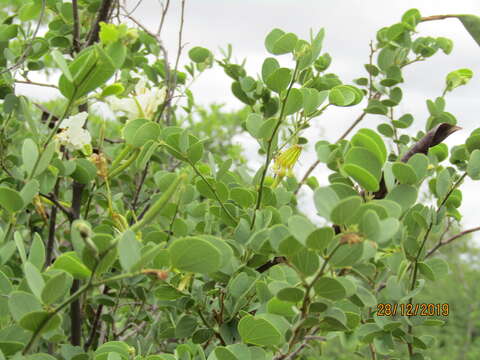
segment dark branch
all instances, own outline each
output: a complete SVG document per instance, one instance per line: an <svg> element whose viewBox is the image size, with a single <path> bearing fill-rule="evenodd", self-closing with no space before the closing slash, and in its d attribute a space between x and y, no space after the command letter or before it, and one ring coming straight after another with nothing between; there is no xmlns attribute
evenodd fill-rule
<svg viewBox="0 0 480 360"><path fill-rule="evenodd" d="M436 126L417 142L407 151L401 159L402 162L406 162L414 155L418 153L427 154L430 148L439 144L444 141L447 137L461 128L457 126L446 123L441 123ZM380 182L380 187L378 191L374 193L375 199L383 199L387 194L387 190L383 175Z"/></svg>
<svg viewBox="0 0 480 360"><path fill-rule="evenodd" d="M111 12L111 8L114 2L113 0L103 0L98 12L95 20L92 25L90 33L88 34L87 41L84 46L87 47L93 44L99 40L100 22L108 22L109 16Z"/></svg>
<svg viewBox="0 0 480 360"><path fill-rule="evenodd" d="M72 0L73 20L74 21L73 28L73 45L74 51L78 53L81 49L80 38L80 23L78 9L78 0Z"/></svg>

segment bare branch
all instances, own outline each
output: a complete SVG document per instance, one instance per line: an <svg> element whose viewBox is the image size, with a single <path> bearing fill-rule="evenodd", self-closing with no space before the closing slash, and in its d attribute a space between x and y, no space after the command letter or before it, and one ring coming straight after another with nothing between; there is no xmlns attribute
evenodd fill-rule
<svg viewBox="0 0 480 360"><path fill-rule="evenodd" d="M99 37L100 26L100 22L107 22L109 17L110 11L114 0L103 0L94 22L91 27L91 30L87 37L87 40L84 47L88 47L98 41Z"/></svg>
<svg viewBox="0 0 480 360"><path fill-rule="evenodd" d="M480 227L476 227L471 229L465 230L445 240L441 241L434 246L431 250L429 250L425 257L426 258L430 256L441 247L447 245L452 242L459 238L460 238L470 233L477 232L475 231L480 231Z"/></svg>
<svg viewBox="0 0 480 360"><path fill-rule="evenodd" d="M74 51L78 53L81 49L80 38L80 24L78 8L78 0L72 0L73 22L73 45Z"/></svg>

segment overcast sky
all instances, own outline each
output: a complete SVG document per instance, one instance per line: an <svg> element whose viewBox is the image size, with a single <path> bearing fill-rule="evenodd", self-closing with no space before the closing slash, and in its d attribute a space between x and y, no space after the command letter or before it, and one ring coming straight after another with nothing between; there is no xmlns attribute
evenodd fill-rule
<svg viewBox="0 0 480 360"><path fill-rule="evenodd" d="M405 11L411 8L418 8L423 16L442 14L480 14L480 2L476 0L453 1L449 0L342 0L336 1L314 0L187 0L183 33L185 47L181 63L185 63L189 48L202 45L220 56L219 48L223 48L232 43L234 58L240 60L247 59L246 70L253 77L260 73L262 61L269 55L264 48L264 38L272 28L279 28L296 34L307 40L310 28L316 31L323 27L327 31L323 48L334 60L329 71L338 74L345 83L350 83L352 79L366 75L362 65L368 62L369 41L374 40L377 29L398 22ZM428 115L425 102L442 94L446 73L459 68L471 68L475 74L472 82L447 95L447 110L455 115L463 129L447 139L450 145L463 143L472 130L480 126L479 116L480 110L480 49L456 18L419 24L417 28L421 36L448 37L454 41L454 50L449 56L439 53L423 63L419 63L407 68L404 74L405 83L401 85L405 99L396 111L400 114L409 112L415 116L419 128L423 128ZM333 141L347 128L364 107L363 103L352 108L340 109L330 109L308 129L311 143L303 155L295 173L302 174L315 159L313 148L315 142L321 139ZM217 65L203 74L192 88L197 102L204 104L213 103L225 103L227 109L239 108L243 105L230 94L231 81ZM180 0L171 0L170 8L162 32L162 38L168 50L171 63L177 50L180 7ZM463 224L467 228L480 225L476 212L480 191L479 184L468 181L462 187L464 194L462 209L464 216ZM156 30L161 12L160 2L156 0L144 0L132 15L152 31ZM372 115L365 118L363 126L375 126L384 120L381 116ZM282 64L289 65L290 59L287 54L278 58ZM325 168L319 165L316 175L324 179ZM51 96L43 89L29 89L43 96ZM304 196L306 209L311 210L310 196ZM129 9L133 8L138 0L128 0Z"/></svg>

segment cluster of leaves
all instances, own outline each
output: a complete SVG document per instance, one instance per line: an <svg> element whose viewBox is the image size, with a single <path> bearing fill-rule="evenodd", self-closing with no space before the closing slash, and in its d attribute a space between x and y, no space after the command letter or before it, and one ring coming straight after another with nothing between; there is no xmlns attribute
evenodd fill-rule
<svg viewBox="0 0 480 360"><path fill-rule="evenodd" d="M0 359L135 359L139 360L206 359L210 360L320 358L324 344L339 338L349 350L365 356L422 359L435 339L416 329L444 324L440 316L385 317L376 315L378 303L410 303L429 285L448 274L448 262L431 254L450 241L431 244L433 239L447 232L451 222L460 220L461 192L458 188L465 177L480 179L480 133L476 129L464 144L452 148L448 165L448 147L441 141L458 129L454 115L445 111L445 95L473 77L466 68L448 74L442 96L426 103L431 115L419 134L401 133L414 122L413 114L394 115L402 97L403 67L434 55L440 48L447 54L453 49L450 39L417 37L416 27L422 19L417 9L406 12L398 24L380 30L366 67L367 77L357 79L355 85L344 84L336 74L326 73L332 58L322 51L323 29L306 40L276 28L267 35L264 46L273 57L266 57L259 78L248 76L242 64L231 63L231 50L217 61L208 49L194 46L188 54L191 61L183 72L171 67L159 37L142 27L133 30L112 20L116 11L131 19L131 14L113 1L9 1L3 16L2 50L2 111L0 121ZM291 175L310 123L331 108L357 106L366 98L367 105L352 127L334 144L319 140L315 145L319 160L331 170L328 187L307 174L301 182ZM232 80L232 93L249 108L226 115L217 106L206 110L197 106L188 85L216 62ZM64 98L55 106L38 104L15 93L15 82L29 82L30 71L61 71L57 87ZM89 110L87 128L92 134L91 149L76 149L59 143L57 133L66 117ZM252 174L232 136L252 136L258 143L265 164ZM318 226L297 209L297 192L305 181L314 191L313 202L326 226ZM94 114L92 108L98 102L123 104L122 112L111 122ZM346 137L367 114L379 115L384 122L376 129L359 129L348 141ZM43 38L28 25L39 16L50 24ZM427 181L430 196L419 200L419 188ZM293 58L294 68L280 64L279 56ZM139 74L143 74L150 84L140 88ZM166 88L161 100L154 88ZM180 96L187 100L181 105L175 100ZM480 20L469 18L479 28Z"/></svg>

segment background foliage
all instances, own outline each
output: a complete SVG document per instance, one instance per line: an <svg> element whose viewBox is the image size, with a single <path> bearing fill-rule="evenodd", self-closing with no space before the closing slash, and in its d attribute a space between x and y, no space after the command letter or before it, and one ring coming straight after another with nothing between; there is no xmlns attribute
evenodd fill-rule
<svg viewBox="0 0 480 360"><path fill-rule="evenodd" d="M426 121L400 111L404 68L454 49L451 39L420 34L420 22L457 18L480 45L480 19L472 15L439 15L424 17L415 8L406 12L396 24L378 30L363 74L352 84L343 83L339 75L328 72L332 57L322 49L325 30L312 31L307 40L277 28L265 35L266 58L257 76L247 74L243 64L234 63L230 45L218 56L198 45L188 51L189 64L179 69L183 38L180 30L178 53L172 57L161 43L162 16L158 32L149 31L117 1L3 0L0 27L1 104L0 133L0 359L145 359L149 360L194 359L227 360L348 358L395 359L478 358L477 249L462 240L480 228L461 229L461 185L465 178L480 179L480 129L464 136L465 142L449 148L442 142L459 127L455 116L446 110L448 93L468 83L474 73L462 67L445 75L445 84L436 98L425 100L430 114ZM316 138L317 160L304 175L295 172L311 123L329 111L356 106L360 114L334 144ZM232 92L246 108L228 114L219 106L200 107L189 89L194 80L213 66L223 67ZM58 88L62 98L43 105L15 93L17 83ZM235 139L249 136L256 140L263 166L253 170ZM298 193L302 186L311 187L317 214L304 214L298 209ZM329 186L321 186L311 172L322 162L328 170ZM399 309L424 303L436 304L432 310L401 314ZM30 79L32 73L60 75L58 81L43 84ZM379 117L376 129L358 127L367 114ZM98 111L99 104L108 106L116 116L110 121ZM415 134L408 129L415 121L424 124L424 130ZM387 306L395 306L396 314L382 315ZM169 1L163 4L163 17L168 11ZM283 63L293 57L293 69Z"/></svg>

